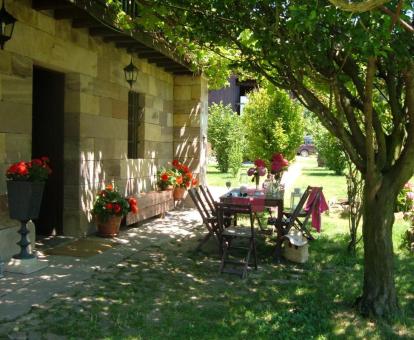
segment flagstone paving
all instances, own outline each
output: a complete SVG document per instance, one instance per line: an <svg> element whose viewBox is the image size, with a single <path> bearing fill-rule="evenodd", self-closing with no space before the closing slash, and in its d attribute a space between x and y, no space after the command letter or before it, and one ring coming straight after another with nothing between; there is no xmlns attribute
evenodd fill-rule
<svg viewBox="0 0 414 340"><path fill-rule="evenodd" d="M165 217L151 220L140 226L123 230L115 240L119 244L100 254L91 257L49 256L42 257L49 261L49 266L45 269L29 275L6 273L4 278L0 279L0 335L6 335L12 324L6 321L20 320L18 318L41 305L52 297L69 290L83 287L84 283L94 275L114 266L124 260L152 246L160 246L164 243L185 238L197 237L203 230L198 213L193 209L182 209L167 213ZM16 336L24 336L17 331Z"/></svg>

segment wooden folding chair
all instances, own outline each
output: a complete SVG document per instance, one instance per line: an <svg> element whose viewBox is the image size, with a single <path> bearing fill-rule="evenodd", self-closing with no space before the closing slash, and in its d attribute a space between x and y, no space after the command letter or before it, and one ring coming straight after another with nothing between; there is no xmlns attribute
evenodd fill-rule
<svg viewBox="0 0 414 340"><path fill-rule="evenodd" d="M220 267L220 273L227 273L240 275L243 278L245 278L250 265L250 259L253 254L253 266L257 271L257 256L253 213L250 205L240 205L228 203L215 203L218 221L218 225L220 232L220 241L222 249L222 255ZM248 216L249 225L240 224L236 226L228 226L227 220L231 217L235 218L239 214L243 214L244 216ZM229 257L232 250L246 250L247 252L243 260L234 260ZM232 243L237 239L247 243L247 245L235 245ZM241 270L234 268L235 267L241 266ZM234 266L229 268L229 265Z"/></svg>
<svg viewBox="0 0 414 340"><path fill-rule="evenodd" d="M199 192L198 192L197 188L192 188L188 190L189 194L195 205L202 219L204 224L208 230L208 232L199 243L196 250L200 250L203 245L213 236L215 237L218 243L219 247L219 251L221 254L220 239L220 235L219 233L217 217L213 215L211 210L207 206L205 202L202 199Z"/></svg>
<svg viewBox="0 0 414 340"><path fill-rule="evenodd" d="M214 205L215 201L210 191L207 186L199 185L199 188L202 195L203 196L205 201L209 207L213 216L216 215L215 207Z"/></svg>
<svg viewBox="0 0 414 340"><path fill-rule="evenodd" d="M296 217L292 217L296 210L290 211L284 211L282 216L293 220L293 226L297 228L300 232L301 230L303 234L309 240L314 240L314 238L310 232L310 230L307 226L310 217L315 206L319 206L319 202L323 187L315 187L307 186L309 187L305 190L309 193L307 193L306 203L308 204L309 199L312 192L315 192L315 195L307 211L304 210L305 205L303 204L302 208L299 212ZM300 200L299 204L303 203Z"/></svg>
<svg viewBox="0 0 414 340"><path fill-rule="evenodd" d="M281 221L278 222L277 219L269 218L268 223L275 225L277 232L277 242L275 254L276 258L280 257L281 251L281 247L283 240L283 236L289 233L290 229L294 227L301 231L305 237L306 237L310 240L314 239L309 230L306 226L308 222L315 205L319 204L320 193L322 192L322 187L314 187L308 186L301 198L298 204L293 211L283 211L283 215ZM315 196L312 203L308 210L304 211L305 204L309 197L312 191L315 191Z"/></svg>

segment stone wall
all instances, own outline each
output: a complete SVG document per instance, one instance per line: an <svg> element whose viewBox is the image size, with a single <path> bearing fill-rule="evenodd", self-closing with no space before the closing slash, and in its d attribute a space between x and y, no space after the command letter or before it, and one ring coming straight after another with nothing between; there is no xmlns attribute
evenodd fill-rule
<svg viewBox="0 0 414 340"><path fill-rule="evenodd" d="M126 195L155 189L156 170L177 156L200 172L200 163L203 159L201 143L205 130L203 114L207 114L207 90L205 81L199 77L175 76L140 59L134 58L134 63L139 69L138 80L132 90L139 92L144 111L143 121L140 126L140 159L127 159L128 101L129 86L124 79L123 67L129 63L130 57L125 50L116 48L114 44L104 42L100 39L89 36L87 29L73 29L69 20L55 20L48 11L33 11L30 0L5 1L7 9L17 20L13 37L0 52L0 172L3 173L9 164L22 159L27 160L31 158L32 114L32 71L34 65L65 73L64 152L64 234L80 236L95 231L90 212L96 192L109 182L115 183ZM0 196L5 194L5 178L0 176ZM8 221L0 221L0 225L5 225Z"/></svg>

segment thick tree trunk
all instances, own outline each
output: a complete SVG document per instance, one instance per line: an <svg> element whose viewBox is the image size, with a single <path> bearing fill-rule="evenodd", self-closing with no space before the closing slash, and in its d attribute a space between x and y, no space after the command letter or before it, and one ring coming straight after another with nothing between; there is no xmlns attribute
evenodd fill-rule
<svg viewBox="0 0 414 340"><path fill-rule="evenodd" d="M394 275L392 233L392 228L394 221L394 206L395 198L391 190L384 182L380 189L373 194L373 186L370 188L366 186L364 198L364 216L363 229L364 251L364 280L363 293L357 302L359 308L362 314L368 316L389 316L395 313L398 309L398 304L395 286Z"/></svg>

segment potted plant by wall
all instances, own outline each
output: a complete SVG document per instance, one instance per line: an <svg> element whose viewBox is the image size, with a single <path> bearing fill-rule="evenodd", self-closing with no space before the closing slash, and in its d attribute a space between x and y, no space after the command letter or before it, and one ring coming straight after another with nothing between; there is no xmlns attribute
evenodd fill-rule
<svg viewBox="0 0 414 340"><path fill-rule="evenodd" d="M103 237L113 237L118 234L122 218L129 212L136 213L138 212L137 202L135 198L126 198L121 195L112 184L106 185L105 189L100 191L96 198L92 212L95 218L97 224L98 234Z"/></svg>
<svg viewBox="0 0 414 340"><path fill-rule="evenodd" d="M20 253L13 256L13 258L23 260L30 259L34 259L35 255L31 253L30 246L30 242L27 236L29 232L26 225L28 221L38 218L42 199L45 182L52 171L49 166L49 157L40 157L27 162L21 161L13 164L6 170L9 214L12 219L20 220L22 226L18 232L21 236L19 243L20 247Z"/></svg>
<svg viewBox="0 0 414 340"><path fill-rule="evenodd" d="M20 161L11 165L6 172L9 209L10 217L22 221L26 221L38 218L45 182L52 171L49 166L49 157L42 157L39 159L34 159L29 162Z"/></svg>
<svg viewBox="0 0 414 340"><path fill-rule="evenodd" d="M169 190L173 190L175 185L175 181L176 175L173 169L160 168L162 169L157 172L157 185L160 191Z"/></svg>
<svg viewBox="0 0 414 340"><path fill-rule="evenodd" d="M180 200L184 199L187 193L187 189L197 184L197 180L194 178L192 173L188 166L181 163L177 160L173 160L172 164L175 174L175 186L173 194L174 200Z"/></svg>

